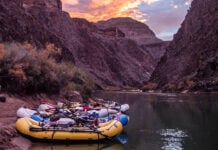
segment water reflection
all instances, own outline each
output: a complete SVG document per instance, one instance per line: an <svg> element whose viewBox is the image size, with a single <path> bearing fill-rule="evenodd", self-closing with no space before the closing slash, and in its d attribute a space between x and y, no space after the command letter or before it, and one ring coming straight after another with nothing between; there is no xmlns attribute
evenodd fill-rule
<svg viewBox="0 0 218 150"><path fill-rule="evenodd" d="M161 139L163 140L163 144L164 144L161 148L161 149L166 150L183 150L182 142L184 142L184 138L188 137L188 136L185 131L177 129L162 129L159 133L162 137Z"/></svg>
<svg viewBox="0 0 218 150"><path fill-rule="evenodd" d="M124 144L128 142L128 136L126 132L122 132L122 133L116 136L116 138L120 143Z"/></svg>
<svg viewBox="0 0 218 150"><path fill-rule="evenodd" d="M42 143L33 143L29 149L30 150L124 150L123 144L127 143L128 141L128 137L127 133L123 132L121 133L115 137L114 138L101 141L97 141L89 142L91 141L83 142L76 142L72 141L55 143L55 142L51 144L46 142Z"/></svg>
<svg viewBox="0 0 218 150"><path fill-rule="evenodd" d="M70 144L66 145L62 144L51 144L39 143L35 143L28 149L31 150L123 150L123 145L119 143L105 143L89 144Z"/></svg>
<svg viewBox="0 0 218 150"><path fill-rule="evenodd" d="M95 150L167 150L203 150L212 149L210 150L218 149L218 143L217 145L218 137L218 94L165 94L127 93L114 92L112 93L108 92L106 93L99 93L95 96L108 100L113 100L122 103L127 103L130 105L130 109L128 113L131 119L127 126L124 128L128 136L124 134L117 136L118 142L110 142L98 144L79 144L61 145L39 144L34 144L29 150Z"/></svg>
<svg viewBox="0 0 218 150"><path fill-rule="evenodd" d="M162 93L158 94L138 93L110 92L99 93L96 93L96 97L100 97L107 100L112 100L117 101L121 103L128 103L130 106L129 115L131 119L129 123L125 128L125 130L128 134L128 142L122 146L127 150L195 150L218 149L218 143L217 145L218 137L218 94L172 94Z"/></svg>

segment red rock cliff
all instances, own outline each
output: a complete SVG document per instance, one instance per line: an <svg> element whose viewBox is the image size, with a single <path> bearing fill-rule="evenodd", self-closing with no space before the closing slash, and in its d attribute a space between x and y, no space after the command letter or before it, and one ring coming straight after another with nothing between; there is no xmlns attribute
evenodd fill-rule
<svg viewBox="0 0 218 150"><path fill-rule="evenodd" d="M159 84L159 88L167 90L183 90L187 89L191 90L214 91L218 91L218 0L194 0L188 13L177 34L175 35L173 40L170 44L164 56L159 63L153 74L152 73L151 82L155 82Z"/></svg>
<svg viewBox="0 0 218 150"><path fill-rule="evenodd" d="M129 34L125 30L113 28L113 27L108 30L99 29L96 25L83 19L75 18L74 19L70 18L69 14L61 10L61 4L60 0L0 0L0 41L4 42L7 41L16 41L21 42L28 41L41 47L47 43L53 43L62 48L63 50L63 60L67 60L72 62L86 72L91 77L92 77L96 84L102 87L111 86L117 86L121 87L128 86L136 86L141 84L144 80L148 80L158 60L152 56L146 48L139 45L138 42L144 42L133 38L128 38ZM118 19L122 22L130 21L134 24L140 26L140 30L146 31L148 33L142 32L140 36L140 32L136 33L134 29L130 29L129 32L134 32L134 37L147 37L149 34L149 39L153 39L156 41L160 41L148 27L130 18ZM116 31L120 35L116 37ZM158 53L159 48L157 50Z"/></svg>

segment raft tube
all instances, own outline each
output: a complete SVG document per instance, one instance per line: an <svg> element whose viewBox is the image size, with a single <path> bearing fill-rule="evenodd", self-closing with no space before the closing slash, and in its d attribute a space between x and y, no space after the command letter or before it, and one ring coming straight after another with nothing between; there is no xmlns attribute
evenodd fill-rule
<svg viewBox="0 0 218 150"><path fill-rule="evenodd" d="M81 141L86 140L84 141L96 140L100 140L113 137L117 135L122 132L123 128L123 126L121 122L117 120L113 120L99 125L99 128L95 129L91 129L87 127L83 127L79 128L74 127L62 129L52 127L48 128L45 128L41 127L39 122L35 121L30 118L26 117L17 120L16 125L16 127L17 131L24 135L25 135L34 139L45 140L74 140Z"/></svg>

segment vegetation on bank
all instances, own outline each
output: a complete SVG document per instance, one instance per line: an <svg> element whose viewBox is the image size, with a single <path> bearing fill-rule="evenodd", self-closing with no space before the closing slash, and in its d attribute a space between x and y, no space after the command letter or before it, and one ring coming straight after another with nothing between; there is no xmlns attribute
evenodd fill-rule
<svg viewBox="0 0 218 150"><path fill-rule="evenodd" d="M3 91L15 93L30 94L43 93L52 94L67 93L76 90L80 92L83 97L88 97L92 94L94 87L93 81L89 78L80 70L70 62L64 62L57 59L61 57L61 49L56 47L52 44L48 44L44 47L46 48L38 49L35 47L28 43L21 44L17 43L0 43L0 84Z"/></svg>
<svg viewBox="0 0 218 150"><path fill-rule="evenodd" d="M182 81L182 80L176 83L169 83L165 85L162 87L157 87L159 86L158 83L150 82L145 83L141 89L143 91L153 91L160 90L164 92L198 92L213 92L218 90L218 81L216 79L212 80L208 79L210 80L202 80L198 81L194 80L188 80Z"/></svg>

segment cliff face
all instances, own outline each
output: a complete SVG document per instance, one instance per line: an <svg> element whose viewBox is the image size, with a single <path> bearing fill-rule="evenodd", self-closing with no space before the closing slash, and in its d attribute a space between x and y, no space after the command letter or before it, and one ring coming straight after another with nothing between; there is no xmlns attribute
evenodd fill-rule
<svg viewBox="0 0 218 150"><path fill-rule="evenodd" d="M134 40L140 45L161 42L161 40L155 37L155 35L153 31L151 31L147 25L143 23L139 22L127 17L122 17L124 18L116 18L110 19L106 21L100 21L97 23L96 24L97 27L101 29L105 29L113 27L120 29L125 35L126 38Z"/></svg>
<svg viewBox="0 0 218 150"><path fill-rule="evenodd" d="M175 35L173 40L170 44L164 56L159 63L152 76L150 81L153 82L158 83L159 88L167 90L183 90L187 89L191 90L214 91L218 91L218 25L218 0L194 0L188 13L177 34Z"/></svg>
<svg viewBox="0 0 218 150"><path fill-rule="evenodd" d="M67 49L59 36L62 35L66 35L63 33L68 33L69 29L72 34L71 28L73 27L73 23L69 19L69 15L61 11L61 4L59 0L48 1L44 0L14 0L10 1L2 0L0 3L0 42L13 42L11 41L22 42L27 41L41 47L47 43L53 43L60 47L64 49L63 55L66 59L73 60L73 55L66 50ZM57 19L60 23L54 23Z"/></svg>
<svg viewBox="0 0 218 150"><path fill-rule="evenodd" d="M136 86L140 84L145 80L148 80L158 60L152 56L150 52L146 48L146 46L141 46L147 37L155 42L160 40L156 38L153 32L145 25L129 18L117 19L122 22L132 22L136 27L139 26L140 30L136 32L132 27L116 25L112 26L111 25L106 29L99 28L98 25L89 22L83 19L75 18L74 19L70 18L69 14L61 10L61 0L0 0L0 41L4 42L7 41L16 41L21 42L28 41L40 47L44 46L47 43L53 43L57 46L63 48L63 60L67 60L72 62L83 70L94 79L95 83L100 87L113 86L117 86L121 87L128 86ZM130 38L133 32L135 38Z"/></svg>

